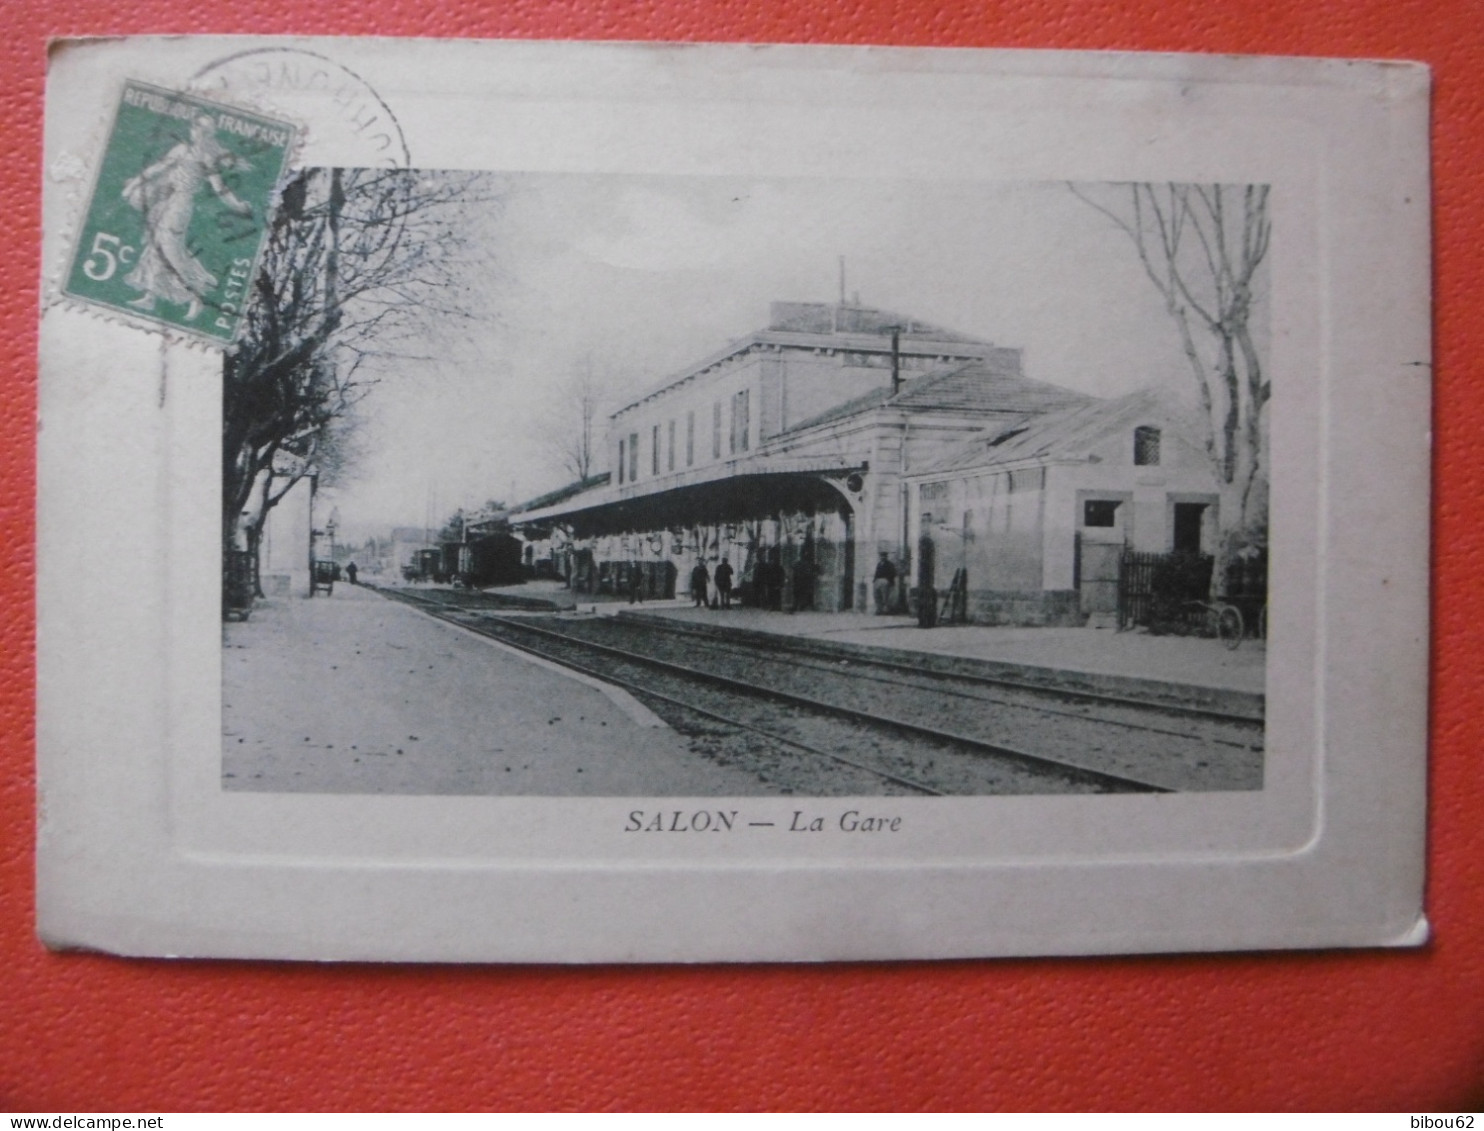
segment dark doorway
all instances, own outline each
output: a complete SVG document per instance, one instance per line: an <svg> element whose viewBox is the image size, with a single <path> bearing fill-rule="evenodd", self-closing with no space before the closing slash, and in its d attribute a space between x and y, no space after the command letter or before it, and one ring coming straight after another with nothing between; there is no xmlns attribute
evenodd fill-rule
<svg viewBox="0 0 1484 1131"><path fill-rule="evenodd" d="M1173 542L1172 549L1176 552L1201 553L1203 518L1207 504L1199 503L1175 503L1174 507L1173 526Z"/></svg>

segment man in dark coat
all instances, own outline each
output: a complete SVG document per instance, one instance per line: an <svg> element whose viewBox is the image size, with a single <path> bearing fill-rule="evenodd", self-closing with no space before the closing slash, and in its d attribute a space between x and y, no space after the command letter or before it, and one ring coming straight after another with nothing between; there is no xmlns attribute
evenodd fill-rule
<svg viewBox="0 0 1484 1131"><path fill-rule="evenodd" d="M730 609L733 582L733 570L725 557L717 566L715 572L715 581L719 595L721 609Z"/></svg>
<svg viewBox="0 0 1484 1131"><path fill-rule="evenodd" d="M704 607L707 599L707 592L710 576L704 561L698 561L691 573L690 580L691 594L693 598L694 607Z"/></svg>
<svg viewBox="0 0 1484 1131"><path fill-rule="evenodd" d="M892 589L897 577L897 571L890 559L887 551L881 551L874 575L873 586L875 609L875 615L883 615L888 612L891 606Z"/></svg>
<svg viewBox="0 0 1484 1131"><path fill-rule="evenodd" d="M814 593L815 571L812 558L802 555L793 567L793 612L810 610L814 609Z"/></svg>

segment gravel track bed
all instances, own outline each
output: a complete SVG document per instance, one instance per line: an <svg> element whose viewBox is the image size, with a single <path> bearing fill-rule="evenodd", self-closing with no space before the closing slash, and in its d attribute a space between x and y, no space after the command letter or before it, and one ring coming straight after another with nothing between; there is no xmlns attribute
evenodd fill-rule
<svg viewBox="0 0 1484 1131"><path fill-rule="evenodd" d="M1250 749L1261 749L1265 724L1260 720L1225 718L1148 703L1131 703L1061 688L1028 686L965 674L908 667L896 662L853 657L842 658L809 652L807 638L797 645L791 640L780 649L771 650L751 640L731 640L703 636L708 652L730 654L755 661L761 657L835 676L847 674L858 680L875 682L1006 707L1022 707L1036 712L1082 719L1148 733L1158 733ZM648 629L679 642L699 639L695 634L650 623L641 626L631 621L616 621L615 625L623 629ZM583 621L563 620L563 628L582 630Z"/></svg>
<svg viewBox="0 0 1484 1131"><path fill-rule="evenodd" d="M556 661L570 660L622 680L830 754L886 771L945 794L1109 793L1114 787L1071 772L968 751L951 742L915 737L803 707L755 697L608 655L595 655L582 639L554 640L519 631L530 620L506 623L448 607L439 613L478 631L528 647ZM652 710L692 742L693 750L722 764L749 771L786 794L814 796L920 795L867 770L832 761L657 698L646 697L642 690L635 693Z"/></svg>
<svg viewBox="0 0 1484 1131"><path fill-rule="evenodd" d="M1130 708L1101 708L1084 713L1069 709L1064 696L982 685L966 680L891 678L869 665L830 663L818 659L665 631L618 621L551 617L528 622L575 638L616 647L687 667L810 698L847 709L867 711L919 725L949 731L1112 774L1153 781L1181 790L1260 789L1263 761L1260 741L1252 727Z"/></svg>

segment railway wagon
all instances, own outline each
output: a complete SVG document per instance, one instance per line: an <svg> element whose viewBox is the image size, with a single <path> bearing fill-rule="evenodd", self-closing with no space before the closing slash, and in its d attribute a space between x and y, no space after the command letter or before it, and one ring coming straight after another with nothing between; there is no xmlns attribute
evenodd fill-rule
<svg viewBox="0 0 1484 1131"><path fill-rule="evenodd" d="M472 584L470 580L472 555L469 546L462 542L445 542L440 545L438 567L434 580L439 583Z"/></svg>
<svg viewBox="0 0 1484 1131"><path fill-rule="evenodd" d="M463 575L466 585L479 588L517 584L524 580L522 568L522 542L508 533L498 532L470 540L464 547L468 552L468 566Z"/></svg>
<svg viewBox="0 0 1484 1131"><path fill-rule="evenodd" d="M431 581L440 580L442 554L441 550L425 548L414 552L408 564L402 568L403 578L408 581Z"/></svg>

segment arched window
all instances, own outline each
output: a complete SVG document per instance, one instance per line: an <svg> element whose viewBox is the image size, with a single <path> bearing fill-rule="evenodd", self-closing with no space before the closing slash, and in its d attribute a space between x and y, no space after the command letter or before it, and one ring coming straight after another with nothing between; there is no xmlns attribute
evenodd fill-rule
<svg viewBox="0 0 1484 1131"><path fill-rule="evenodd" d="M1158 466L1161 461L1160 447L1161 443L1161 432L1159 428L1150 426L1139 426L1134 431L1134 465L1139 466Z"/></svg>

